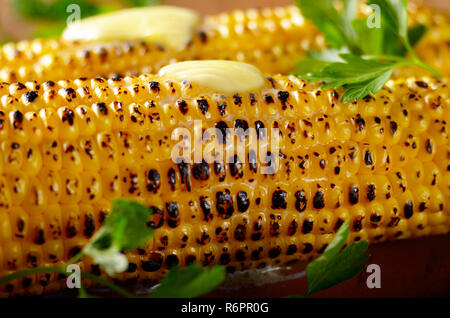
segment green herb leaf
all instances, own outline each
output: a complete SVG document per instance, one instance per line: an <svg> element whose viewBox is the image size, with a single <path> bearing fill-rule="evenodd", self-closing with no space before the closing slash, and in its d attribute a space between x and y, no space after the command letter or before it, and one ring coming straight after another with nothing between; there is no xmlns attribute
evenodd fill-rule
<svg viewBox="0 0 450 318"><path fill-rule="evenodd" d="M374 55L378 55L383 53L384 37L384 30L381 28L370 28L367 23L367 20L353 20L352 24L358 36L358 44L361 49L362 53L367 54Z"/></svg>
<svg viewBox="0 0 450 318"><path fill-rule="evenodd" d="M406 5L406 0L370 0L368 4L374 4L379 6L382 18L382 23L386 23L389 28L395 33L399 35L402 39L407 40L408 29L408 25L407 21L408 19Z"/></svg>
<svg viewBox="0 0 450 318"><path fill-rule="evenodd" d="M348 43L353 41L354 35L350 28L348 28L348 22L340 15L334 6L332 0L296 0L296 2L304 16L308 19L314 22L321 32L325 35L327 42L330 46L338 49L348 45ZM351 14L351 5L349 4L349 9L346 13L347 16Z"/></svg>
<svg viewBox="0 0 450 318"><path fill-rule="evenodd" d="M343 10L341 14L333 6L333 0L296 0L304 16L314 22L327 38L333 40L328 44L332 47L320 53L311 51L306 59L295 63L296 69L294 73L301 78L310 81L323 81L327 83L321 88L344 88L345 92L342 96L341 102L347 102L353 99L357 100L379 91L389 79L395 69L401 66L418 66L430 71L434 76L441 77L438 72L423 62L413 51L411 43L417 43L427 30L424 26L413 27L408 34L406 0L372 0L368 3L380 6L381 28L370 27L366 19L355 19L358 1L348 0L341 0ZM404 57L406 53L410 53L411 59Z"/></svg>
<svg viewBox="0 0 450 318"><path fill-rule="evenodd" d="M223 282L226 275L224 266L218 265L211 268L202 268L200 264L193 264L180 271L177 266L173 267L169 272L162 280L160 284L157 288L151 295L152 298L190 298L200 296L208 293Z"/></svg>
<svg viewBox="0 0 450 318"><path fill-rule="evenodd" d="M26 18L35 19L39 19L63 21L67 19L68 14L65 9L71 4L75 4L79 6L82 17L85 17L99 13L98 9L98 5L92 3L85 0L64 0L56 1L34 0L16 0L12 2L17 12Z"/></svg>
<svg viewBox="0 0 450 318"><path fill-rule="evenodd" d="M144 246L150 237L153 236L153 229L147 225L148 220L153 211L142 205L132 201L126 200L117 200L113 202L111 213L106 219L103 225L83 250L83 253L93 258L95 262L101 265L109 275L113 275L125 271L128 264L126 257L121 253L122 251Z"/></svg>
<svg viewBox="0 0 450 318"><path fill-rule="evenodd" d="M94 296L90 295L84 287L85 286L81 285L78 291L78 298L95 298Z"/></svg>
<svg viewBox="0 0 450 318"><path fill-rule="evenodd" d="M125 2L129 4L131 6L151 6L158 5L163 1L161 0L125 0Z"/></svg>
<svg viewBox="0 0 450 318"><path fill-rule="evenodd" d="M364 241L350 244L344 249L342 249L346 242L349 234L349 219L341 225L341 227L331 242L320 257L313 261L308 265L306 270L308 286L305 296L308 296L316 292L330 287L356 276L365 267L361 263L367 260L371 256L366 253L368 246L368 242Z"/></svg>
<svg viewBox="0 0 450 318"><path fill-rule="evenodd" d="M126 219L126 224L122 236L116 239L120 239L120 246L122 250L127 250L144 246L148 240L153 234L153 230L147 223L153 211L150 209L136 202L128 200L117 200L113 202L111 213L105 221L105 226L112 226L122 219Z"/></svg>

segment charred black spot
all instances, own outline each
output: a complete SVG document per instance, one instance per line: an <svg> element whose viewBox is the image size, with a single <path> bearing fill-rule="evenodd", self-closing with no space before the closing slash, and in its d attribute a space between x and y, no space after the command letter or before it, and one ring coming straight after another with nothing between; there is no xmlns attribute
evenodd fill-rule
<svg viewBox="0 0 450 318"><path fill-rule="evenodd" d="M368 151L365 152L364 160L367 166L368 165L372 165L373 163L373 159L371 153Z"/></svg>
<svg viewBox="0 0 450 318"><path fill-rule="evenodd" d="M98 111L104 115L107 115L108 114L108 110L105 103L95 103L93 106L98 109Z"/></svg>
<svg viewBox="0 0 450 318"><path fill-rule="evenodd" d="M312 231L313 227L313 221L309 220L304 220L302 227L302 233L305 234L310 233Z"/></svg>
<svg viewBox="0 0 450 318"><path fill-rule="evenodd" d="M35 101L38 96L38 93L35 91L32 91L25 93L23 96L26 102L31 103Z"/></svg>
<svg viewBox="0 0 450 318"><path fill-rule="evenodd" d="M198 32L198 34L202 43L206 43L208 39L208 37L206 33L207 32L205 32L201 30L201 31Z"/></svg>
<svg viewBox="0 0 450 318"><path fill-rule="evenodd" d="M286 255L292 255L296 253L297 251L297 246L294 244L292 244L288 246L287 250Z"/></svg>
<svg viewBox="0 0 450 318"><path fill-rule="evenodd" d="M220 191L216 193L216 207L219 214L222 218L226 219L231 217L234 211L233 202L230 192L228 189L223 190L225 191Z"/></svg>
<svg viewBox="0 0 450 318"><path fill-rule="evenodd" d="M349 194L349 200L351 204L357 204L359 199L359 190L357 186L354 185L350 187Z"/></svg>
<svg viewBox="0 0 450 318"><path fill-rule="evenodd" d="M277 247L272 248L269 252L269 257L271 258L275 258L279 256L281 252L281 248L277 246Z"/></svg>
<svg viewBox="0 0 450 318"><path fill-rule="evenodd" d="M233 97L234 101L234 104L238 106L242 105L242 99L240 95L239 94L235 94Z"/></svg>
<svg viewBox="0 0 450 318"><path fill-rule="evenodd" d="M137 264L130 262L128 265L127 273L128 271L128 273L132 273L136 271L137 269Z"/></svg>
<svg viewBox="0 0 450 318"><path fill-rule="evenodd" d="M302 252L305 254L309 253L313 250L313 246L309 243L305 243L304 246L304 248Z"/></svg>
<svg viewBox="0 0 450 318"><path fill-rule="evenodd" d="M353 223L353 230L356 232L358 232L362 230L362 218L360 217L356 219L355 219Z"/></svg>
<svg viewBox="0 0 450 318"><path fill-rule="evenodd" d="M234 124L234 127L236 130L237 135L241 137L242 138L248 138L249 133L248 128L249 130L249 126L247 122L247 121L241 119L237 119Z"/></svg>
<svg viewBox="0 0 450 318"><path fill-rule="evenodd" d="M147 177L147 189L149 192L153 192L156 193L160 187L160 175L158 171L154 169L152 169L148 172Z"/></svg>
<svg viewBox="0 0 450 318"><path fill-rule="evenodd" d="M163 262L163 256L157 253L151 253L149 259L149 260L141 262L142 269L146 272L154 272L159 270L160 269Z"/></svg>
<svg viewBox="0 0 450 318"><path fill-rule="evenodd" d="M413 214L413 202L410 200L406 202L404 206L404 214L407 219L411 218Z"/></svg>
<svg viewBox="0 0 450 318"><path fill-rule="evenodd" d="M223 116L225 115L225 111L227 107L227 106L226 102L218 102L217 105L220 115Z"/></svg>
<svg viewBox="0 0 450 318"><path fill-rule="evenodd" d="M375 194L375 185L371 184L370 183L367 187L367 199L370 201L374 200L376 195Z"/></svg>
<svg viewBox="0 0 450 318"><path fill-rule="evenodd" d="M239 158L237 154L231 158L231 159L229 163L230 172L231 176L239 178L242 178L243 176L243 167L242 163Z"/></svg>
<svg viewBox="0 0 450 318"><path fill-rule="evenodd" d="M295 193L296 202L295 204L297 211L302 212L306 209L307 201L306 194L304 190L300 190Z"/></svg>
<svg viewBox="0 0 450 318"><path fill-rule="evenodd" d="M219 143L222 144L226 144L227 142L228 137L230 133L227 124L223 121L221 121L215 124L215 125L219 140Z"/></svg>
<svg viewBox="0 0 450 318"><path fill-rule="evenodd" d="M377 214L372 214L370 218L370 221L376 223L381 221L381 215Z"/></svg>
<svg viewBox="0 0 450 318"><path fill-rule="evenodd" d="M227 253L223 253L220 257L219 261L221 265L226 265L230 263L231 261L231 255Z"/></svg>
<svg viewBox="0 0 450 318"><path fill-rule="evenodd" d="M425 148L428 153L432 154L433 150L432 143L431 145L431 140L429 139L427 139L425 144Z"/></svg>
<svg viewBox="0 0 450 318"><path fill-rule="evenodd" d="M292 221L289 225L288 230L288 234L289 236L293 236L297 231L298 227L298 223L294 220L292 220Z"/></svg>
<svg viewBox="0 0 450 318"><path fill-rule="evenodd" d="M211 220L213 217L213 215L211 213L211 204L208 197L204 196L201 196L200 199L200 206L204 215L204 220L207 221Z"/></svg>
<svg viewBox="0 0 450 318"><path fill-rule="evenodd" d="M426 209L426 204L425 202L421 202L419 205L419 211L422 212Z"/></svg>
<svg viewBox="0 0 450 318"><path fill-rule="evenodd" d="M150 208L153 212L151 216L151 218L149 222L147 222L147 226L148 226L154 229L160 228L164 223L164 211L154 206L150 207Z"/></svg>
<svg viewBox="0 0 450 318"><path fill-rule="evenodd" d="M182 100L177 102L178 107L181 113L184 115L187 113L188 109L188 103L187 105L186 101Z"/></svg>
<svg viewBox="0 0 450 318"><path fill-rule="evenodd" d="M36 235L34 241L37 245L41 245L45 243L45 242L44 230L43 229L39 229L36 231Z"/></svg>
<svg viewBox="0 0 450 318"><path fill-rule="evenodd" d="M94 219L92 215L86 215L85 218L85 224L84 235L89 238L90 237L94 234L95 230L95 224Z"/></svg>
<svg viewBox="0 0 450 318"><path fill-rule="evenodd" d="M196 241L198 244L203 245L208 244L211 240L210 236L207 232L203 231L200 238L197 238Z"/></svg>
<svg viewBox="0 0 450 318"><path fill-rule="evenodd" d="M416 85L422 88L428 88L428 84L422 81L416 81L416 83L415 81Z"/></svg>
<svg viewBox="0 0 450 318"><path fill-rule="evenodd" d="M324 208L325 204L324 199L324 193L321 191L317 191L315 195L314 194L313 203L314 208L319 209L320 209Z"/></svg>
<svg viewBox="0 0 450 318"><path fill-rule="evenodd" d="M76 236L77 234L77 230L72 224L68 224L66 228L66 237L68 238L72 238Z"/></svg>
<svg viewBox="0 0 450 318"><path fill-rule="evenodd" d="M267 104L271 104L274 103L274 100L272 96L268 94L266 94L265 96L264 94L264 99Z"/></svg>
<svg viewBox="0 0 450 318"><path fill-rule="evenodd" d="M149 83L149 87L154 93L155 91L155 93L160 91L160 86L159 82L154 81L150 81Z"/></svg>
<svg viewBox="0 0 450 318"><path fill-rule="evenodd" d="M285 91L279 91L278 94L278 98L281 102L283 109L287 108L286 103L289 97L289 92Z"/></svg>
<svg viewBox="0 0 450 318"><path fill-rule="evenodd" d="M32 280L33 279L26 277L28 278L24 278L22 281L22 286L23 288L27 288L31 286Z"/></svg>
<svg viewBox="0 0 450 318"><path fill-rule="evenodd" d="M181 184L185 184L186 186L186 188L190 193L191 189L190 170L190 168L188 164L183 161L185 160L181 160L180 164L179 162L178 165L179 170L181 177Z"/></svg>
<svg viewBox="0 0 450 318"><path fill-rule="evenodd" d="M237 203L238 211L241 212L246 212L249 207L250 203L247 193L245 191L241 191L237 193Z"/></svg>
<svg viewBox="0 0 450 318"><path fill-rule="evenodd" d="M197 102L198 106L204 116L208 111L209 109L209 105L207 100L205 99L201 99L197 100Z"/></svg>
<svg viewBox="0 0 450 318"><path fill-rule="evenodd" d="M13 126L15 129L20 128L23 121L23 114L19 111L17 110L13 112Z"/></svg>
<svg viewBox="0 0 450 318"><path fill-rule="evenodd" d="M171 203L166 203L166 209L168 213L169 217L173 218L177 218L179 216L178 203L176 202L169 202Z"/></svg>
<svg viewBox="0 0 450 318"><path fill-rule="evenodd" d="M25 223L23 219L19 219L17 222L17 228L19 232L23 232L25 225Z"/></svg>
<svg viewBox="0 0 450 318"><path fill-rule="evenodd" d="M239 250L235 253L235 257L237 261L244 261L246 257L245 252L246 251Z"/></svg>
<svg viewBox="0 0 450 318"><path fill-rule="evenodd" d="M209 180L210 170L208 163L204 160L203 159L201 163L197 163L193 165L193 175L195 179L200 180Z"/></svg>
<svg viewBox="0 0 450 318"><path fill-rule="evenodd" d="M340 218L338 218L335 225L334 230L337 231L338 231L344 222L344 220Z"/></svg>
<svg viewBox="0 0 450 318"><path fill-rule="evenodd" d="M245 241L246 231L246 226L244 224L241 224L237 225L235 230L234 233L234 237L237 241L241 241L241 242Z"/></svg>
<svg viewBox="0 0 450 318"><path fill-rule="evenodd" d="M196 260L196 256L194 255L188 255L186 258L186 265L188 265L193 264Z"/></svg>
<svg viewBox="0 0 450 318"><path fill-rule="evenodd" d="M215 161L214 164L214 170L215 174L219 177L219 181L223 181L224 180L226 176L226 172L225 167L222 163Z"/></svg>
<svg viewBox="0 0 450 318"><path fill-rule="evenodd" d="M355 122L357 125L359 131L363 131L365 128L365 120L363 118L362 119L358 113L356 120L355 121Z"/></svg>
<svg viewBox="0 0 450 318"><path fill-rule="evenodd" d="M71 109L65 108L62 114L61 120L63 121L61 122L68 122L68 124L72 126L74 122L74 113Z"/></svg>
<svg viewBox="0 0 450 318"><path fill-rule="evenodd" d="M257 101L254 94L252 93L250 93L249 96L250 101L250 105L253 106L255 104L256 104Z"/></svg>
<svg viewBox="0 0 450 318"><path fill-rule="evenodd" d="M69 258L71 258L78 254L80 251L81 253L81 248L82 247L76 246L72 248L71 248L68 253ZM64 277L65 279L65 276Z"/></svg>
<svg viewBox="0 0 450 318"><path fill-rule="evenodd" d="M275 209L286 209L287 205L286 198L287 194L286 191L282 190L277 190L273 192L272 197L272 208Z"/></svg>
<svg viewBox="0 0 450 318"><path fill-rule="evenodd" d="M169 183L171 187L171 190L174 191L175 189L176 176L175 175L175 170L171 168L168 172Z"/></svg>
<svg viewBox="0 0 450 318"><path fill-rule="evenodd" d="M392 135L394 135L398 128L398 126L396 122L392 121L390 123L390 130Z"/></svg>

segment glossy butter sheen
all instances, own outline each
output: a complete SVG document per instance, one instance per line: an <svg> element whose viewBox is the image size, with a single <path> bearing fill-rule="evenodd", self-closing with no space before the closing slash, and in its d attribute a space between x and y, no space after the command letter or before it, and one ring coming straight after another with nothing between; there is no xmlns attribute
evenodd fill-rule
<svg viewBox="0 0 450 318"><path fill-rule="evenodd" d="M227 94L246 92L259 89L264 85L264 77L259 69L252 65L240 62L220 60L206 60L202 61L189 61L176 63L166 66L160 70L159 75L164 77L168 77L173 79L186 80L206 88Z"/></svg>
<svg viewBox="0 0 450 318"><path fill-rule="evenodd" d="M145 8L136 8L128 9L87 18L72 24L67 27L63 34L63 39L70 41L76 40L89 41L135 40L142 39L153 41L177 50L183 49L187 43L191 40L194 30L200 23L200 16L194 11L184 8L169 6L157 6Z"/></svg>

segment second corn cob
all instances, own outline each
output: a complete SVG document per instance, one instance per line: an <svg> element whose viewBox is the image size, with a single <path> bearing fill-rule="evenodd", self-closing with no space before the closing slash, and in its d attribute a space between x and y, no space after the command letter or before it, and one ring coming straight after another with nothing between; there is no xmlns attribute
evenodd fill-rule
<svg viewBox="0 0 450 318"><path fill-rule="evenodd" d="M425 78L392 81L375 96L356 102L343 104L339 102L340 91L329 91L291 77L276 76L263 79L261 87L228 93L169 74L165 76L149 75L106 80L102 78L40 83L0 84L0 172L0 276L25 268L63 264L86 244L109 212L112 200L119 198L131 198L156 209L149 223L158 233L145 248L127 253L130 264L128 271L114 278L123 282L155 282L171 267L200 261L203 265L222 264L230 271L284 264L296 260L309 260L322 252L344 220L351 219L350 241L367 240L377 242L449 232L450 164L448 134L450 90L446 83ZM279 161L279 169L270 174L261 174L262 165L247 148L245 154L231 162L196 163L172 162L171 153L178 141L171 138L175 128L192 128L194 120L202 120L202 129L211 128L224 132L222 143L229 147L234 137L247 139L245 134L227 135L227 128L255 128L259 142L272 143L273 137L261 128L276 128L280 130L279 157L264 152L267 161ZM63 289L66 279L53 275L35 275L1 287L2 295L41 294ZM82 264L84 269L99 274L99 267L86 259ZM239 82L243 70L230 73ZM212 67L206 74L216 74Z"/></svg>
<svg viewBox="0 0 450 318"><path fill-rule="evenodd" d="M115 74L141 74L147 72L157 72L162 66L177 60L202 59L227 59L251 63L267 73L286 73L293 70L295 61L302 59L308 50L320 50L326 47L325 41L314 25L305 20L296 6L257 10L238 11L205 17L192 34L191 40L181 51L143 39L117 40L108 40L89 42L79 40L72 42L58 38L48 40L40 39L8 44L0 48L0 81L12 82L16 81L73 79L82 77L111 76ZM437 12L424 6L419 2L414 1L409 4L410 25L425 24L430 29L417 48L417 52L424 61L433 66L444 75L450 74L448 63L449 52L447 43L450 35L450 19L448 14ZM409 76L421 74L418 69L404 69L405 74Z"/></svg>

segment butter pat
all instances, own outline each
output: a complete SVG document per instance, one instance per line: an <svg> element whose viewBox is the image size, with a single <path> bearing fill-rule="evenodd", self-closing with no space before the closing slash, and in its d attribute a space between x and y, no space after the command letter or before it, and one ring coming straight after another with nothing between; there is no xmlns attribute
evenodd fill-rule
<svg viewBox="0 0 450 318"><path fill-rule="evenodd" d="M63 39L69 41L78 40L85 41L141 40L147 40L164 45L175 50L182 50L192 38L195 28L199 25L201 20L199 15L195 12L191 10L183 8L171 6L153 6L155 7L132 8L95 16L84 19L78 22L73 23L67 27L63 33Z"/></svg>
<svg viewBox="0 0 450 318"><path fill-rule="evenodd" d="M264 84L264 77L260 70L254 66L249 64L238 62L222 60L203 60L201 61L187 61L168 65L162 68L159 72L159 76L173 79L184 80L221 93L228 94L251 91L260 89Z"/></svg>

